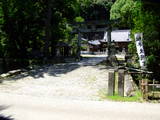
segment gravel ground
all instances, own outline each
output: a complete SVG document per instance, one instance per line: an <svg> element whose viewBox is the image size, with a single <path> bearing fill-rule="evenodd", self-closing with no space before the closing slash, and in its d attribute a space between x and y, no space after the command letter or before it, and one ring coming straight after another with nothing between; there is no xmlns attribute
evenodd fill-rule
<svg viewBox="0 0 160 120"><path fill-rule="evenodd" d="M144 103L115 102L105 101L99 101L98 91L102 89L107 89L107 78L108 72L105 66L95 65L106 58L103 56L91 56L87 59L84 59L80 62L70 63L51 65L40 67L35 70L31 70L30 72L19 75L4 81L0 85L0 110L3 109L0 113L5 116L10 116L16 120L159 120L160 118L160 104Z"/></svg>
<svg viewBox="0 0 160 120"><path fill-rule="evenodd" d="M37 97L62 99L83 100L99 100L100 98L98 94L101 89L107 89L107 77L108 73L106 68L105 70L105 66L101 65L95 65L98 63L104 60L105 60L106 56L102 55L98 56L98 55L93 56L93 55L86 58L79 62L70 63L58 64L51 65L40 67L36 69L16 76L3 81L4 82L0 84L0 89L1 93L8 93L14 95L24 95Z"/></svg>

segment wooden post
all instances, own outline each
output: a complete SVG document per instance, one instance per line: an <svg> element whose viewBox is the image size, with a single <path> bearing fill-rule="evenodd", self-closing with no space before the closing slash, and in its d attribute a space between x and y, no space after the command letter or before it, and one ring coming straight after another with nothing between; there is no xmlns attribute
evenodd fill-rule
<svg viewBox="0 0 160 120"><path fill-rule="evenodd" d="M145 83L145 100L148 100L148 80L146 78Z"/></svg>
<svg viewBox="0 0 160 120"><path fill-rule="evenodd" d="M115 85L115 71L114 70L110 70L109 72L108 81L108 94L109 96L113 96L114 95Z"/></svg>
<svg viewBox="0 0 160 120"><path fill-rule="evenodd" d="M119 70L118 73L118 95L124 97L124 78L125 74L124 76L124 70Z"/></svg>
<svg viewBox="0 0 160 120"><path fill-rule="evenodd" d="M78 36L77 49L77 59L80 60L81 50L81 34L82 33L78 32Z"/></svg>
<svg viewBox="0 0 160 120"><path fill-rule="evenodd" d="M108 45L108 59L110 57L111 53L110 46L111 48L111 27L109 25L108 34L107 32Z"/></svg>
<svg viewBox="0 0 160 120"><path fill-rule="evenodd" d="M144 89L145 86L143 85L145 84L144 79L142 79L140 84L142 93L143 99L144 99L145 90Z"/></svg>
<svg viewBox="0 0 160 120"><path fill-rule="evenodd" d="M143 99L148 100L148 80L144 79L142 79L141 85L141 89L143 97Z"/></svg>
<svg viewBox="0 0 160 120"><path fill-rule="evenodd" d="M0 60L0 74L4 73L3 72L3 62L1 58Z"/></svg>

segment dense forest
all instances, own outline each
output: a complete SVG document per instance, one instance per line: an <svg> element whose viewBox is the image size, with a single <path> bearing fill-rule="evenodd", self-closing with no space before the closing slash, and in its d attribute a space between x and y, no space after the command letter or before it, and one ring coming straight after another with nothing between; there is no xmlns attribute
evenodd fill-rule
<svg viewBox="0 0 160 120"><path fill-rule="evenodd" d="M76 35L71 34L73 28L72 25L73 22L79 22L84 20L97 19L101 16L107 16L109 20L109 11L113 3L112 0L33 0L2 0L0 3L0 57L3 61L3 67L6 64L10 64L9 66L11 67L18 64L18 66L23 67L28 66L31 60L38 60L45 61L49 59L54 59L56 55L56 47L61 45L62 46L68 46L72 48L72 53L71 55L75 56L77 47L77 40ZM97 14L97 9L101 11L98 13ZM99 16L100 12L103 13ZM5 62L8 60L10 62Z"/></svg>
<svg viewBox="0 0 160 120"><path fill-rule="evenodd" d="M157 80L160 76L160 57L159 53L160 49L160 23L159 2L156 0L91 0L1 0L0 5L0 57L4 64L0 67L3 67L7 64L14 69L16 64L20 65L17 67L25 67L31 64L30 60L40 60L44 62L49 59L55 59L57 46L61 43L63 45L68 45L72 50L71 55L76 57L77 41L77 35L71 34L73 29L72 23L76 22L92 20L99 20L103 19L107 21L112 20L118 19L120 21L116 24L111 25L120 29L126 28L131 30L133 40L129 47L130 52L135 58L136 54L135 44L133 35L137 32L142 32L143 34L145 52L147 57L147 66L149 70L154 72L154 75ZM138 63L138 58L133 62Z"/></svg>

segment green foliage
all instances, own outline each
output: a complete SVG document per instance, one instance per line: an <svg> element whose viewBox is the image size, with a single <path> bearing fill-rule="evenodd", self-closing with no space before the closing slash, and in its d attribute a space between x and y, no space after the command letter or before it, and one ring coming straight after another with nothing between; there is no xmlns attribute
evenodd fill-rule
<svg viewBox="0 0 160 120"><path fill-rule="evenodd" d="M84 22L84 19L80 16L77 17L73 20L76 22Z"/></svg>
<svg viewBox="0 0 160 120"><path fill-rule="evenodd" d="M143 41L144 45L145 53L148 59L146 60L148 61L147 66L148 70L153 71L154 73L153 77L159 80L160 74L160 58L159 54L160 48L160 32L159 34L160 28L159 24L160 20L160 15L158 11L159 10L158 5L154 4L147 3L143 2L140 0L117 0L113 6L112 7L110 13L111 11L111 19L119 19L120 21L120 23L116 25L116 26L124 28L130 28L132 31L132 37L133 41L129 46L129 51L135 56L136 56L136 52L134 38L134 33L141 32L143 33Z"/></svg>
<svg viewBox="0 0 160 120"><path fill-rule="evenodd" d="M86 20L102 20L107 19L105 20L109 19L110 15L109 16L109 11L113 3L113 0L77 0L78 2L79 7L79 11L80 11L78 16L80 16L82 17Z"/></svg>
<svg viewBox="0 0 160 120"><path fill-rule="evenodd" d="M141 16L141 8L142 4L141 4L140 0L117 0L113 5L111 8L110 12L111 16L111 19L120 19L120 23L119 23L118 27L125 27L130 28L128 27L133 27L134 23L134 21L138 19L139 20Z"/></svg>
<svg viewBox="0 0 160 120"><path fill-rule="evenodd" d="M148 64L155 63L156 63L156 59L154 55L150 55L149 57L148 55Z"/></svg>
<svg viewBox="0 0 160 120"><path fill-rule="evenodd" d="M8 40L8 44L9 44L7 49L9 54L8 53L8 57L15 57L15 54L16 53L20 53L16 57L19 56L20 58L24 56L25 57L27 57L28 52L33 52L33 50L38 50L42 52L43 52L43 47L45 43L44 39L47 35L46 34L46 29L50 30L52 35L50 36L53 38L50 38L49 43L52 42L51 40L55 39L55 42L59 40L60 39L66 39L68 36L68 30L66 27L67 22L73 19L74 17L74 5L76 1L74 0L68 0L52 1L54 0L49 1L51 3L50 6L48 6L48 1L43 1L21 0L14 0L16 1L10 0L3 0L1 5L3 9L0 9L0 15L2 15L2 17L0 17L1 27L3 31L0 31L6 34L6 38L4 39ZM48 12L49 7L52 7L51 10L51 14L49 17L49 10ZM49 23L50 27L48 28L46 27L47 23ZM47 14L48 16L48 22L46 19ZM4 13L4 15L1 14ZM3 19L3 24L2 22Z"/></svg>
<svg viewBox="0 0 160 120"><path fill-rule="evenodd" d="M30 63L30 59L47 59L54 58L56 54L56 46L58 42L64 42L70 45L73 49L72 53L75 54L77 43L77 36L71 34L72 29L74 28L70 25L73 21L80 22L91 19L95 20L95 19L100 20L107 17L109 18L109 11L114 0L1 0L0 5L0 58L11 59L14 61L20 61L22 66L28 66ZM21 61L25 59L25 62Z"/></svg>
<svg viewBox="0 0 160 120"><path fill-rule="evenodd" d="M31 0L1 0L0 5L0 58L12 60L9 64L14 62L12 61L18 61L17 64L21 67L28 66L30 62L29 61L33 59L41 59L41 62L45 58L49 59L51 57L55 57L55 47L58 42L62 41L72 45L72 35L70 34L72 30L72 26L69 26L69 22L73 21L78 11L76 11L77 1L75 0L46 0L48 1L41 0L37 1Z"/></svg>

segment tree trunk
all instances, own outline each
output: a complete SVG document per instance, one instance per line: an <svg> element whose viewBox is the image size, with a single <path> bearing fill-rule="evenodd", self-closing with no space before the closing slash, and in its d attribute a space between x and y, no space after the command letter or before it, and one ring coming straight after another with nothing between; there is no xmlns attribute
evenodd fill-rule
<svg viewBox="0 0 160 120"><path fill-rule="evenodd" d="M52 9L51 11L52 4L52 0L48 0L47 3L47 11L46 16L45 27L46 41L45 39L44 53L45 59L47 59L48 58L50 54L49 53L49 48L52 34L51 36L51 23Z"/></svg>

